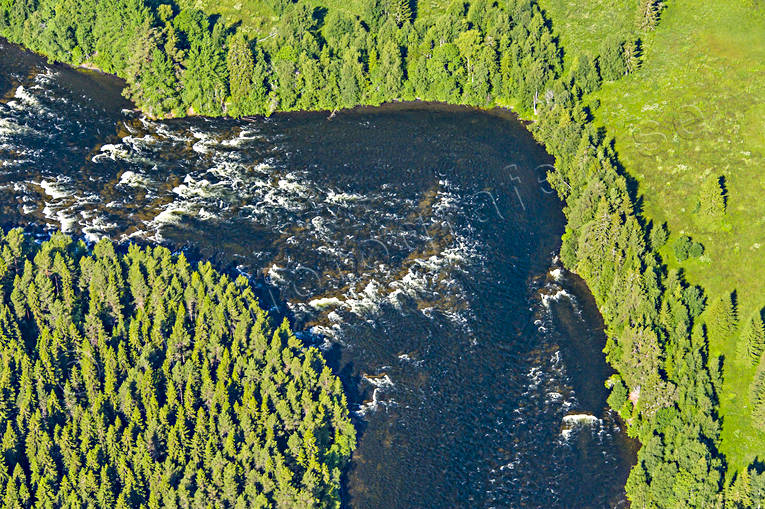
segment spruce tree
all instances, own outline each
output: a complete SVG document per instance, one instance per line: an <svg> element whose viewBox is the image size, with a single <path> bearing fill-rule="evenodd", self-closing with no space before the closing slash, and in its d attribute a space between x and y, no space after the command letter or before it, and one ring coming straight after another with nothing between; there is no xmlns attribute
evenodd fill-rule
<svg viewBox="0 0 765 509"><path fill-rule="evenodd" d="M5 305L0 305L0 464L0 501L7 507L31 507L30 501L40 506L161 507L182 503L231 507L242 502L241 488L253 484L265 507L287 500L311 501L313 507L336 507L339 490L338 476L328 474L346 462L356 441L341 386L315 349L306 349L291 331L287 320L277 329L256 300L248 281L242 277L233 282L204 263L193 270L183 257L174 258L166 248L140 249L131 245L126 256L118 255L108 241L97 244L94 255L72 248L71 240L55 236L32 250L24 261L24 276L0 289L0 302L8 302L12 292L22 301L18 317ZM11 251L0 234L0 253ZM193 320L186 309L200 302ZM250 454L251 444L262 441L263 447ZM58 314L54 329L49 327L54 308ZM306 440L290 441L299 429ZM189 478L177 479L188 465ZM68 272L71 282L55 278ZM80 271L65 271L63 267L80 266ZM272 479L286 480L276 487ZM320 381L313 369L323 372Z"/></svg>
<svg viewBox="0 0 765 509"><path fill-rule="evenodd" d="M645 31L649 31L654 29L658 23L661 11L663 7L663 3L658 0L641 0L636 17L636 24L639 30Z"/></svg>
<svg viewBox="0 0 765 509"><path fill-rule="evenodd" d="M721 184L721 177L713 176L705 179L702 184L699 196L699 203L700 211L706 215L712 217L718 217L724 215L726 211L726 200L724 190Z"/></svg>
<svg viewBox="0 0 765 509"><path fill-rule="evenodd" d="M732 335L736 326L736 318L735 309L731 294L726 294L714 301L707 312L707 317L706 321L709 330L710 340L722 342L728 340Z"/></svg>
<svg viewBox="0 0 765 509"><path fill-rule="evenodd" d="M400 26L412 20L412 12L409 0L390 0L389 14L390 14L395 22Z"/></svg>
<svg viewBox="0 0 765 509"><path fill-rule="evenodd" d="M762 320L761 313L757 312L746 324L739 338L738 350L740 357L753 365L757 363L761 355L765 349L765 326Z"/></svg>
<svg viewBox="0 0 765 509"><path fill-rule="evenodd" d="M640 65L639 47L637 41L630 40L625 43L623 48L624 54L624 59L626 67L626 71L629 75L637 71Z"/></svg>
<svg viewBox="0 0 765 509"><path fill-rule="evenodd" d="M752 408L765 404L765 362L763 362L764 357L760 357L757 367L754 378L750 386L749 398Z"/></svg>

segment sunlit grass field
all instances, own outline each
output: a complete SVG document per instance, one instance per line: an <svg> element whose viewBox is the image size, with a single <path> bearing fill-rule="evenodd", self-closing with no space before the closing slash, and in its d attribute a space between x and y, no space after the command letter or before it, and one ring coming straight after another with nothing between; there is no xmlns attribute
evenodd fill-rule
<svg viewBox="0 0 765 509"><path fill-rule="evenodd" d="M564 60L566 68L570 67L577 55L584 54L595 55L603 40L613 35L623 35L630 32L635 23L638 0L592 0L588 1L576 0L540 0L540 5L553 21L553 29L564 49Z"/></svg>
<svg viewBox="0 0 765 509"><path fill-rule="evenodd" d="M211 15L217 15L228 24L239 24L245 32L259 38L267 37L270 33L278 18L268 4L262 0L179 0L179 4L184 7L192 7L202 10ZM455 0L417 0L409 3L417 17L426 17L444 12ZM363 4L361 0L314 0L315 7L326 7L342 10L350 14L359 14L363 12Z"/></svg>
<svg viewBox="0 0 765 509"><path fill-rule="evenodd" d="M739 321L743 323L765 306L765 119L765 6L743 1L697 2L689 0L670 0L657 29L645 37L644 64L640 72L604 86L595 96L602 102L594 116L615 140L616 149L628 174L636 179L645 217L655 222L667 221L672 235L661 256L669 266L682 268L689 282L703 286L711 301L726 293L736 292ZM723 341L712 341L711 354L724 356L724 379L720 410L723 418L721 449L733 469L739 469L757 457L765 461L765 435L752 425L748 395L755 368L736 359L736 337ZM579 51L588 47L613 28L615 18L634 23L634 10L630 20L622 11L613 18L593 11L609 11L609 7L594 8L592 2L547 0L548 11L564 45ZM702 181L723 176L727 193L727 212L722 218L710 218L696 211ZM704 244L706 252L702 257L678 263L672 251L672 241L683 233Z"/></svg>

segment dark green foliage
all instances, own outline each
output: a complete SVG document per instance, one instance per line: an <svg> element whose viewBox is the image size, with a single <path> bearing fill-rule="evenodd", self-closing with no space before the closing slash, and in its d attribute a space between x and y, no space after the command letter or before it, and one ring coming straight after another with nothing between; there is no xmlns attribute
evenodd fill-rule
<svg viewBox="0 0 765 509"><path fill-rule="evenodd" d="M340 472L356 443L342 387L315 348L304 348L285 322L277 325L259 306L246 278L233 280L216 272L208 263L191 267L183 256L173 257L167 249L130 247L126 255L118 254L108 241L100 241L90 255L84 245L58 233L40 246L24 240L16 229L0 237L0 435L0 487L4 507L336 507L339 503Z"/></svg>
<svg viewBox="0 0 765 509"><path fill-rule="evenodd" d="M676 240L673 245L673 249L676 259L680 262L687 260L690 255L690 251L692 244L690 237L683 235Z"/></svg>
<svg viewBox="0 0 765 509"><path fill-rule="evenodd" d="M704 248L702 244L697 242L693 242L690 237L683 235L676 240L673 245L673 250L676 258L680 263L690 258L697 258L703 255L704 251Z"/></svg>
<svg viewBox="0 0 765 509"><path fill-rule="evenodd" d="M237 34L229 40L227 56L227 62L230 90L230 98L228 102L229 112L234 116L242 114L265 113L263 107L267 98L266 75L264 59L251 49L250 45L243 35Z"/></svg>
<svg viewBox="0 0 765 509"><path fill-rule="evenodd" d="M255 43L241 32L196 10L141 0L100 0L94 4L83 0L41 0L33 3L0 1L0 34L56 60L76 64L89 63L127 79L127 94L141 109L154 116L267 114L276 110L332 109L401 100L424 99L482 106L514 102L521 111L534 111L561 69L561 56L538 6L532 2L493 3L481 0L455 5L442 13L421 21L413 14L410 0L372 1L365 4L361 17L330 7L325 16L313 17L314 4L305 1L269 3L280 16L273 34ZM590 62L588 72L594 88L600 83L596 67Z"/></svg>
<svg viewBox="0 0 765 509"><path fill-rule="evenodd" d="M635 213L634 202L609 139L590 123L580 104L565 100L566 91L558 91L553 100L544 103L533 131L556 159L555 170L548 175L548 181L566 202L567 229L563 239L561 260L585 279L601 309L607 327L608 339L605 350L608 361L619 371L618 380L612 379L609 403L627 422L628 433L641 441L637 462L628 479L626 490L633 507L673 508L677 507L708 508L723 487L723 465L716 447L720 436L715 407L720 378L709 367L707 339L699 318L704 308L704 297L699 288L687 285L677 271L666 272L654 250L666 243L667 233L661 224L648 235ZM603 79L617 79L626 72L622 40L613 40L606 43L599 59ZM565 86L574 91L592 89L592 74L582 58ZM729 295L730 310L717 329L732 330L735 320ZM680 239L680 257L686 259L693 247L691 238ZM652 246L645 246L648 237Z"/></svg>
<svg viewBox="0 0 765 509"><path fill-rule="evenodd" d="M721 183L721 178L716 176L706 178L701 187L699 198L699 208L701 212L710 217L719 217L726 213L726 202L725 193Z"/></svg>
<svg viewBox="0 0 765 509"><path fill-rule="evenodd" d="M650 238L651 246L656 252L660 249L666 244L669 234L666 223L664 222L658 225L654 225L650 233Z"/></svg>
<svg viewBox="0 0 765 509"><path fill-rule="evenodd" d="M739 338L738 351L740 357L753 365L757 363L765 348L765 327L763 323L761 312L757 312L744 326L742 332Z"/></svg>
<svg viewBox="0 0 765 509"><path fill-rule="evenodd" d="M696 286L688 286L683 292L683 297L691 317L693 319L699 316L704 310L706 300L701 289Z"/></svg>
<svg viewBox="0 0 765 509"><path fill-rule="evenodd" d="M627 64L625 60L624 46L625 42L621 39L615 37L611 37L605 41L601 49L600 57L599 61L600 73L604 81L612 81L618 79L627 73Z"/></svg>
<svg viewBox="0 0 765 509"><path fill-rule="evenodd" d="M613 382L609 402L626 420L629 434L643 443L625 489L633 507L672 508L709 508L723 489L723 463L716 448L719 438L716 395L720 382L715 359L710 362L705 331L699 320L706 302L701 290L685 283L677 271L667 271L654 251L666 242L667 231L648 234L635 209L635 202L610 140L592 122L582 100L604 81L615 80L638 69L641 49L636 35L606 39L598 55L579 56L570 76L561 79L561 52L538 5L533 0L492 3L482 0L452 3L441 15L412 19L406 0L366 1L362 19L339 9L329 9L322 22L308 17L302 1L268 0L280 18L274 36L253 44L230 28L217 28L195 11L155 14L137 1L110 0L126 4L123 10L145 14L139 31L159 30L159 35L140 36L165 50L183 92L178 110L184 114L193 101L194 111L240 115L290 109L326 109L387 101L421 99L478 105L511 104L523 113L536 115L533 133L557 160L546 178L566 204L567 227L561 249L561 260L585 279L601 309L607 328L606 357L621 375ZM42 44L62 39L58 32L42 37L24 35L30 16L50 20L52 9L27 2L0 2L0 33L63 61L90 60L99 35L76 41L83 48L77 55ZM49 316L38 303L48 289L33 284L31 273L19 269L17 289L6 301L15 313ZM710 334L732 337L735 319L731 298L706 312ZM9 470L9 488L20 500L28 500L22 471ZM189 344L181 328L175 331L172 306L162 320L177 345ZM639 27L649 31L658 20L642 1ZM704 252L685 236L677 259ZM133 296L148 303L150 292L136 279ZM739 491L763 493L764 481L752 474L750 487ZM126 74L118 54L108 53L113 69ZM200 70L188 71L204 49L212 62L198 62ZM126 76L133 89L143 86L138 74ZM756 417L765 423L765 405L759 405ZM88 34L93 22L83 21L81 33ZM165 64L157 66L156 76L167 75ZM160 336L161 330L150 329L140 334ZM193 485L191 476L180 478L183 486ZM201 392L216 393L207 383ZM223 493L235 491L224 483ZM249 82L256 91L248 97ZM221 47L208 47L213 39ZM196 43L198 55L190 55Z"/></svg>
<svg viewBox="0 0 765 509"><path fill-rule="evenodd" d="M691 258L697 258L702 256L704 252L704 248L702 244L698 242L693 242L690 247L688 251L688 256Z"/></svg>
<svg viewBox="0 0 765 509"><path fill-rule="evenodd" d="M708 311L708 315L706 321L710 336L717 339L721 343L731 338L735 330L737 322L736 312L731 293L720 297L712 303Z"/></svg>
<svg viewBox="0 0 765 509"><path fill-rule="evenodd" d="M579 57L573 73L573 79L583 94L588 94L598 89L601 83L601 79L595 64L586 54Z"/></svg>

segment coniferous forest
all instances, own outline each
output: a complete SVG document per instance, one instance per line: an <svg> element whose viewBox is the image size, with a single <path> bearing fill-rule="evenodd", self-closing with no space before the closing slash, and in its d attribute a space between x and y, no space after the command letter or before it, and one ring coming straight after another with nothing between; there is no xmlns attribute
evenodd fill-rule
<svg viewBox="0 0 765 509"><path fill-rule="evenodd" d="M90 64L128 80L126 95L142 109L155 116L194 114L205 115L254 115L289 110L329 110L388 101L419 99L484 106L513 101L523 110L532 110L549 83L561 70L560 53L538 5L526 0L501 4L484 0L454 5L440 15L425 20L414 17L407 1L364 0L362 15L352 15L340 9L316 9L310 1L274 2L273 10L280 17L270 36L255 40L194 8L182 9L170 2L156 6L142 0L65 1L7 0L0 5L0 34L53 59L74 64ZM601 67L607 77L624 74L623 40L613 40L604 47Z"/></svg>
<svg viewBox="0 0 765 509"><path fill-rule="evenodd" d="M315 7L313 2L268 0L278 19L270 36L257 38L197 9L145 0L0 0L0 34L56 61L95 67L126 79L126 95L149 116L258 115L289 110L327 110L416 99L480 106L510 106L535 121L529 129L556 161L546 178L564 202L567 224L560 255L564 264L586 281L602 313L607 330L606 358L618 372L608 380L609 404L641 447L625 490L634 507L757 507L765 502L765 477L756 461L731 472L721 450L720 396L728 360L710 350L710 342L731 337L739 325L732 296L712 299L672 264L702 259L706 243L684 234L667 245L673 231L642 216L641 200L606 130L594 121L592 93L641 69L643 39L660 24L664 5L654 0L639 1L635 26L565 60L547 14L532 0L457 2L423 19L408 1L363 0L360 14ZM285 323L275 324L259 307L245 279L230 280L204 263L195 268L166 250L132 247L123 255L103 241L91 252L60 234L37 247L14 229L2 239L0 331L3 341L0 412L4 468L0 468L4 506L188 507L206 502L219 507L336 506L341 472L355 444L341 385L315 349L304 349ZM744 317L737 359L756 370L747 398L760 427L765 415L765 332L760 314ZM726 215L726 191L717 177L706 179L697 209L713 219Z"/></svg>
<svg viewBox="0 0 765 509"><path fill-rule="evenodd" d="M2 431L0 486L3 507L149 507L336 507L341 471L355 445L355 435L340 382L315 348L305 348L284 322L276 323L260 307L247 280L241 276L234 280L215 271L207 262L192 267L182 254L174 257L166 248L141 248L132 244L123 255L104 239L91 250L61 233L38 245L16 229L0 238L0 427Z"/></svg>

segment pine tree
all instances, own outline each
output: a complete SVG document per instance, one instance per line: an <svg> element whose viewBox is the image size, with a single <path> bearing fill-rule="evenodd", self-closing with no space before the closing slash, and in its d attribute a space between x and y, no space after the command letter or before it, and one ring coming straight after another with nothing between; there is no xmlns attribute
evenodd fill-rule
<svg viewBox="0 0 765 509"><path fill-rule="evenodd" d="M626 69L627 74L632 74L637 71L640 65L639 51L639 47L636 41L629 40L624 45L624 58Z"/></svg>
<svg viewBox="0 0 765 509"><path fill-rule="evenodd" d="M412 12L409 0L390 0L389 12L395 22L400 26L412 20Z"/></svg>
<svg viewBox="0 0 765 509"><path fill-rule="evenodd" d="M740 357L753 365L757 363L761 355L765 349L765 326L762 320L761 314L758 312L748 321L739 338L738 352Z"/></svg>
<svg viewBox="0 0 765 509"><path fill-rule="evenodd" d="M736 326L736 316L731 294L725 294L719 298L712 304L707 312L708 314L706 322L708 326L710 339L714 341L723 342L729 339L732 335Z"/></svg>
<svg viewBox="0 0 765 509"><path fill-rule="evenodd" d="M759 361L755 375L750 387L749 397L752 408L756 408L765 404L765 362L763 362L763 357L761 357Z"/></svg>
<svg viewBox="0 0 765 509"><path fill-rule="evenodd" d="M654 29L658 23L661 9L663 5L659 0L641 0L639 8L637 12L637 23L638 29L645 31L649 31Z"/></svg>
<svg viewBox="0 0 765 509"><path fill-rule="evenodd" d="M699 205L701 212L711 217L718 217L724 215L726 211L726 200L724 190L721 184L721 177L713 176L704 180L701 187L699 198Z"/></svg>

